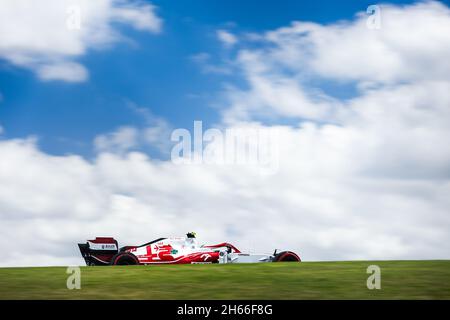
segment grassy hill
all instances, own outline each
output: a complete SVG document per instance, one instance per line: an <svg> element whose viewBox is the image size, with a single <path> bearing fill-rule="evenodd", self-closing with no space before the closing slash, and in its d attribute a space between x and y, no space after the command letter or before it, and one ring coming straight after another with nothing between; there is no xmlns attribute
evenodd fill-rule
<svg viewBox="0 0 450 320"><path fill-rule="evenodd" d="M370 261L320 262L210 265L123 266L119 267L81 267L81 290L67 290L66 285L67 276L65 267L24 268L0 268L0 299L450 299L450 261ZM371 263L381 267L381 290L368 290L366 286L367 275L366 270Z"/></svg>

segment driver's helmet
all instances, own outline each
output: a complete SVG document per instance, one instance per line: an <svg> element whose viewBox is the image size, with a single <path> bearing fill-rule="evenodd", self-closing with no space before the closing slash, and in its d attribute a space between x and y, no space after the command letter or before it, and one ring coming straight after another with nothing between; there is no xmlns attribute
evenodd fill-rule
<svg viewBox="0 0 450 320"><path fill-rule="evenodd" d="M186 245L191 248L194 249L196 247L197 243L197 241L195 237L196 236L195 232L190 232L186 234Z"/></svg>
<svg viewBox="0 0 450 320"><path fill-rule="evenodd" d="M194 232L190 232L186 234L186 237L189 238L196 238L196 233Z"/></svg>

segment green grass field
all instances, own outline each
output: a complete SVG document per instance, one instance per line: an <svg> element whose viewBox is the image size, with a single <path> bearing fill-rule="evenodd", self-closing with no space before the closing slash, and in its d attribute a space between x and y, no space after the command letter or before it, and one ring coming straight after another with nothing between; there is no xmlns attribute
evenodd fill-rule
<svg viewBox="0 0 450 320"><path fill-rule="evenodd" d="M25 268L0 268L0 299L450 299L450 261L351 261L347 262L321 262L209 265L126 266L118 267L81 267L81 290L68 290L66 286L66 267ZM367 276L366 267L376 263L381 269L381 290L368 290L366 284Z"/></svg>

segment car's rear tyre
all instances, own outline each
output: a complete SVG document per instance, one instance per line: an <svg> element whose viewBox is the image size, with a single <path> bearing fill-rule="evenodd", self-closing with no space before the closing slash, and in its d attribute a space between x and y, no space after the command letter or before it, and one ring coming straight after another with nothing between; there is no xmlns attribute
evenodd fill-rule
<svg viewBox="0 0 450 320"><path fill-rule="evenodd" d="M289 251L284 251L275 255L273 262L300 262L301 260L299 256L293 252Z"/></svg>
<svg viewBox="0 0 450 320"><path fill-rule="evenodd" d="M139 262L137 258L133 254L125 252L126 253L122 252L113 256L113 257L110 262L110 265L135 265L139 264Z"/></svg>

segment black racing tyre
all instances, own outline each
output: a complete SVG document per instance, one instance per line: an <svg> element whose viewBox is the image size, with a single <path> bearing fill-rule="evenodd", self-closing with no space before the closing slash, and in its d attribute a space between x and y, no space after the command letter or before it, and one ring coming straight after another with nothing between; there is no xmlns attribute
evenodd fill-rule
<svg viewBox="0 0 450 320"><path fill-rule="evenodd" d="M275 255L273 262L300 262L301 260L299 256L293 252L289 251L284 251Z"/></svg>
<svg viewBox="0 0 450 320"><path fill-rule="evenodd" d="M135 255L125 252L121 252L115 255L114 255L110 262L110 265L135 265L139 264L139 262Z"/></svg>

